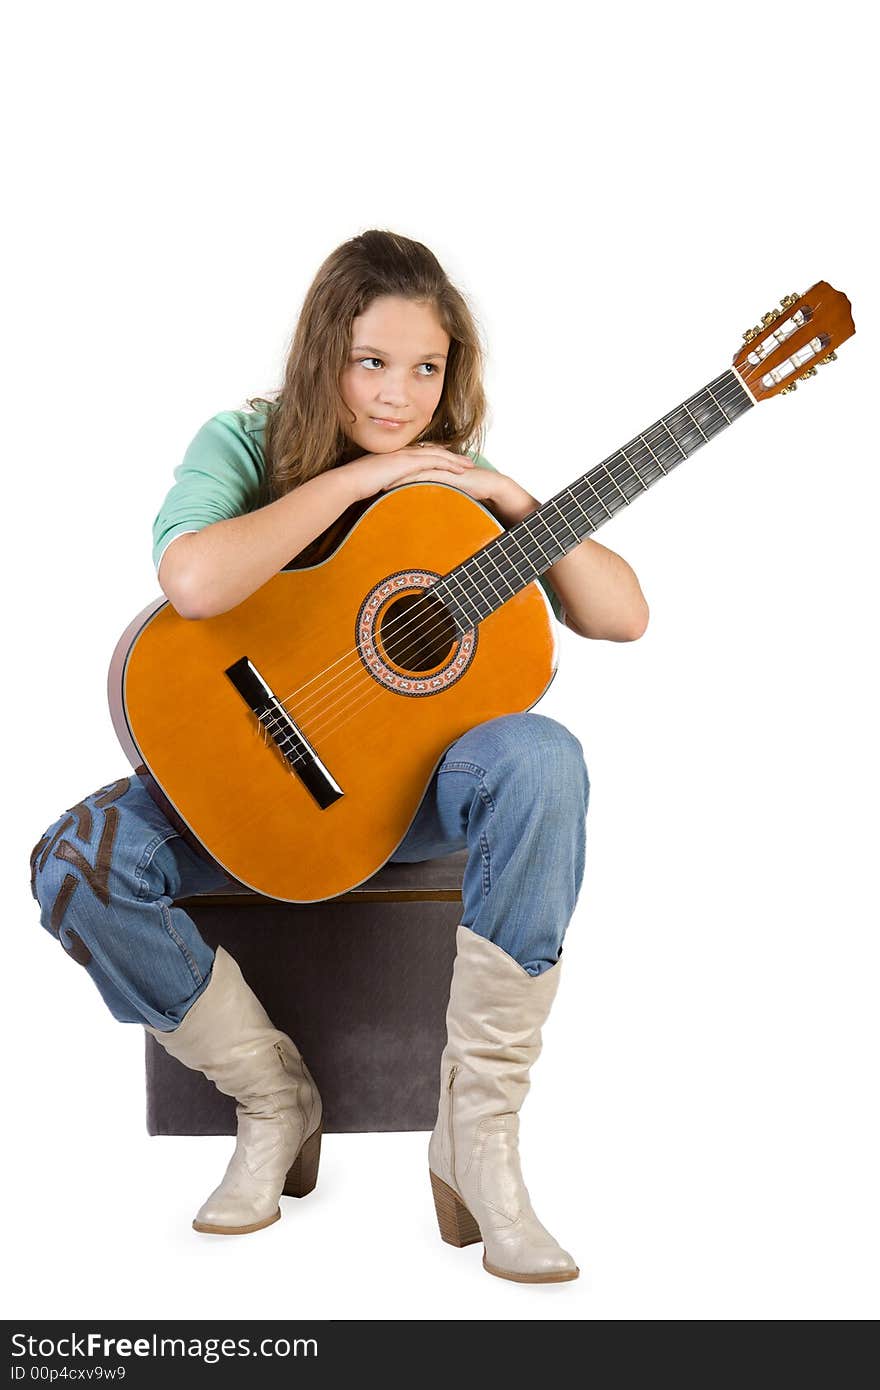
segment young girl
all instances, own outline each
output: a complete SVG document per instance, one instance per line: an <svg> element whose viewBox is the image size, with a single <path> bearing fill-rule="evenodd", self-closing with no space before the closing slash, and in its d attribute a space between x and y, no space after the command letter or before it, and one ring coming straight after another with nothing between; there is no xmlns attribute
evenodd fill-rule
<svg viewBox="0 0 880 1390"><path fill-rule="evenodd" d="M541 503L481 456L485 412L480 341L468 305L424 244L373 229L344 242L321 266L302 306L280 393L213 416L193 438L154 523L154 558L162 591L182 618L206 619L235 607L287 565L312 566L332 552L362 512L389 488L425 479L454 485L480 501L507 527ZM430 1179L442 1238L459 1246L482 1240L487 1271L520 1282L552 1282L576 1278L578 1266L536 1217L521 1175L517 1145L519 1114L560 977L562 941L583 881L589 781L579 740L556 720L530 711L498 717L473 727L447 749L392 860L414 862L468 849L440 1079L438 1118L428 1146ZM48 828L31 853L31 882L43 925L90 975L116 1019L142 1025L169 1053L237 1100L237 1141L225 1175L192 1222L197 1231L225 1234L255 1232L280 1218L280 1195L306 1195L316 1183L322 1127L322 1099L292 1039L274 1027L228 951L209 948L175 898L229 884L228 874L183 839L136 776L123 776L72 806ZM643 632L648 611L635 574L615 553L586 538L540 579L557 619L584 637L629 641Z"/></svg>

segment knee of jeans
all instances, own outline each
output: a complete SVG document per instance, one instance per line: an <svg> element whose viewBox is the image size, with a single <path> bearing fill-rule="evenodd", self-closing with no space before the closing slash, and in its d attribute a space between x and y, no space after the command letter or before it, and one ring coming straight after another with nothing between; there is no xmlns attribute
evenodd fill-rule
<svg viewBox="0 0 880 1390"><path fill-rule="evenodd" d="M37 843L31 853L31 888L40 910L40 925L56 940L76 963L86 967L91 961L92 954L82 937L73 927L68 911L74 895L79 889L79 877L71 867L57 860L51 852L46 855L46 848L52 844L57 830L63 823L63 817Z"/></svg>
<svg viewBox="0 0 880 1390"><path fill-rule="evenodd" d="M114 895L137 895L138 883L135 862L140 850L140 837L127 832L125 811L103 789L66 811L45 831L30 852L30 889L40 909L40 924L83 964L89 952L76 944L81 939L73 929L74 917L78 927L102 916Z"/></svg>
<svg viewBox="0 0 880 1390"><path fill-rule="evenodd" d="M69 808L45 833L31 851L31 890L45 914L54 908L57 917L58 892L62 890L72 895L74 883L80 882L85 899L95 898L105 908L113 898L139 900L174 892L177 885L175 859L166 842L178 840L178 835L137 781L121 779Z"/></svg>
<svg viewBox="0 0 880 1390"><path fill-rule="evenodd" d="M499 763L505 774L532 789L536 795L552 793L554 800L570 801L586 809L589 797L590 782L583 749L579 739L564 724L550 717L532 711L506 717L502 738L503 753Z"/></svg>
<svg viewBox="0 0 880 1390"><path fill-rule="evenodd" d="M49 827L39 839L30 852L30 889L43 914L54 900L60 886L60 880L56 867L53 863L52 849L67 821L72 825L72 818L65 814Z"/></svg>

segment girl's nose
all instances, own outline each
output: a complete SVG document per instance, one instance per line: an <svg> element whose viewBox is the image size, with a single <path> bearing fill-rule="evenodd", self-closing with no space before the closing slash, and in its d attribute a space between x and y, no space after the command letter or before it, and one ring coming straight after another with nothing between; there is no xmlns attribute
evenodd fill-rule
<svg viewBox="0 0 880 1390"><path fill-rule="evenodd" d="M404 377L398 379L385 375L384 388L379 397L380 401L389 405L402 406L406 405L408 398Z"/></svg>

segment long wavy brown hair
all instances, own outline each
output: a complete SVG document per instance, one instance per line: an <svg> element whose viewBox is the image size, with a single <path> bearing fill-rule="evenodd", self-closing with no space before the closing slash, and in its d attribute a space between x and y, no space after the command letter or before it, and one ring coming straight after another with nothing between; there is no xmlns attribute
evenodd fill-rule
<svg viewBox="0 0 880 1390"><path fill-rule="evenodd" d="M391 295L432 304L450 340L442 394L432 419L415 441L434 441L455 452L483 449L487 408L483 385L484 350L476 320L463 293L453 285L433 253L422 243L383 229L369 229L343 243L324 260L305 296L285 366L283 387L277 393L249 398L247 404L266 411L264 502L271 502L321 472L359 457L365 451L341 428L340 411L345 412L339 381L350 354L353 323L378 296Z"/></svg>

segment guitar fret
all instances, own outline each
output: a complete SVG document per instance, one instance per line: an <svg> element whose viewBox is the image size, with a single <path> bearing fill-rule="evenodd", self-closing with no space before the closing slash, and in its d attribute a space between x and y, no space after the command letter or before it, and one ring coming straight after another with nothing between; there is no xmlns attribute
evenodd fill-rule
<svg viewBox="0 0 880 1390"><path fill-rule="evenodd" d="M681 446L666 424L664 418L662 418L658 423L663 426L675 446L681 455L682 459L687 458L687 454Z"/></svg>
<svg viewBox="0 0 880 1390"><path fill-rule="evenodd" d="M556 510L566 527L575 537L575 544L578 544L583 537L570 523L561 506L557 503Z"/></svg>
<svg viewBox="0 0 880 1390"><path fill-rule="evenodd" d="M512 528L504 533L498 540L497 544L502 548L509 541L518 548L522 557L526 562L528 567L531 562L529 556L520 543L519 538L516 532L516 528ZM520 575L518 564L512 557L508 557L513 565L518 576Z"/></svg>
<svg viewBox="0 0 880 1390"><path fill-rule="evenodd" d="M681 408L685 410L702 436L704 441L708 442L707 437L700 427L692 412L688 408L685 403Z"/></svg>
<svg viewBox="0 0 880 1390"><path fill-rule="evenodd" d="M665 476L667 472L663 465L643 435L637 436L648 450L663 475Z"/></svg>
<svg viewBox="0 0 880 1390"><path fill-rule="evenodd" d="M632 471L640 484L643 490L647 491L648 485L642 478L637 468L626 452L626 446L619 451L621 455Z"/></svg>
<svg viewBox="0 0 880 1390"><path fill-rule="evenodd" d="M604 502L591 480L591 475L586 475L582 481L584 482L590 487L603 510L610 519L613 515L613 512L609 511Z"/></svg>
<svg viewBox="0 0 880 1390"><path fill-rule="evenodd" d="M682 404L677 409L664 418L669 420L673 434L686 457L690 456L699 445L706 442L705 438L697 431L693 421Z"/></svg>
<svg viewBox="0 0 880 1390"><path fill-rule="evenodd" d="M631 503L634 498L641 495L645 488L643 481L638 473L634 468L622 449L612 459L610 469L616 484L622 491L627 504Z"/></svg>
<svg viewBox="0 0 880 1390"><path fill-rule="evenodd" d="M610 468L606 468L606 471L612 482L623 498L625 504L628 505L630 499L627 497L625 492L617 482Z"/></svg>
<svg viewBox="0 0 880 1390"><path fill-rule="evenodd" d="M533 514L528 520L527 525L534 521L544 525L546 530L550 533L551 539L556 543L556 538L551 528L544 515L546 509L542 508L541 510ZM543 546L535 535L535 541L541 551L543 558L548 561L548 565L554 563L559 556L549 556L544 550ZM564 550L560 553L565 553Z"/></svg>
<svg viewBox="0 0 880 1390"><path fill-rule="evenodd" d="M685 455L666 426L659 423L650 431L656 434L661 427L665 432L666 438L661 437L657 439L657 447L663 451L669 470L677 466Z"/></svg>
<svg viewBox="0 0 880 1390"><path fill-rule="evenodd" d="M707 389L695 396L695 418L702 432L708 441L727 426L730 421Z"/></svg>
<svg viewBox="0 0 880 1390"><path fill-rule="evenodd" d="M503 582L504 578L499 567L492 554L491 549L482 552L483 557L490 563L494 565L496 570ZM491 574L487 574L483 576L486 577L497 597L501 597L498 590L496 588ZM509 593L503 597L507 598L511 596L515 589L511 589ZM477 563L478 569L483 573L480 563L478 558Z"/></svg>
<svg viewBox="0 0 880 1390"><path fill-rule="evenodd" d="M730 418L724 410L711 388L707 386L706 390L712 398L717 408L724 418L727 424L731 423Z"/></svg>
<svg viewBox="0 0 880 1390"><path fill-rule="evenodd" d="M569 494L581 513L582 517L587 520L589 529L593 529L593 527L588 514L581 505L578 499L571 488L567 490Z"/></svg>

